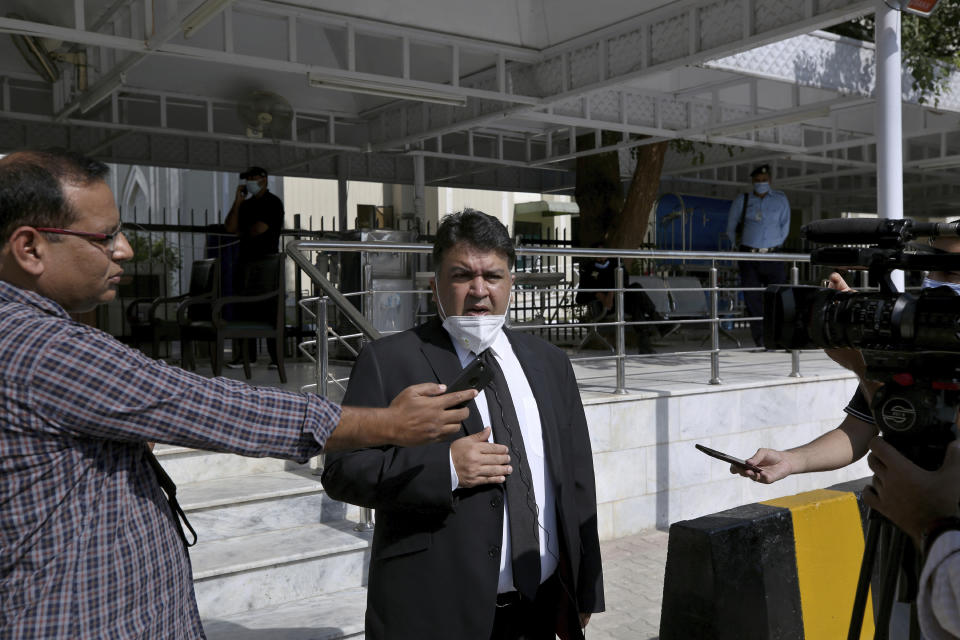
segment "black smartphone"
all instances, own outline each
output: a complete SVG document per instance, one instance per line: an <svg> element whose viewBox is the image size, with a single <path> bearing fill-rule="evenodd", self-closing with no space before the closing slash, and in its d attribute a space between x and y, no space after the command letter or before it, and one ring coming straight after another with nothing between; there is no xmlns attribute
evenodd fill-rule
<svg viewBox="0 0 960 640"><path fill-rule="evenodd" d="M493 375L489 367L481 360L477 358L461 372L455 381L448 385L445 393L449 393L466 390L471 388L480 391L491 382ZM466 405L465 403L457 406L459 408Z"/></svg>
<svg viewBox="0 0 960 640"><path fill-rule="evenodd" d="M762 472L762 469L741 459L731 456L727 454L700 444L695 444L695 447L702 452L710 456L742 468L751 470L758 473Z"/></svg>

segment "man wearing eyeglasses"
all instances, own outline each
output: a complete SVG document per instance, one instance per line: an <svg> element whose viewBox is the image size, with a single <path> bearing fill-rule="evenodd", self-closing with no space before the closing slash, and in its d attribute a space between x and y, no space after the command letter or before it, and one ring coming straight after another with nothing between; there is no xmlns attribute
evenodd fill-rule
<svg viewBox="0 0 960 640"><path fill-rule="evenodd" d="M124 263L132 257L102 163L70 153L25 151L0 158L0 479L0 639L36 639L169 638L191 640L203 637L183 534L159 485L165 478L145 444L149 441L256 456L271 456L303 461L323 450L387 444L406 445L439 441L457 432L470 411L446 409L475 397L473 390L433 398L445 388L434 383L409 387L387 409L342 408L318 396L250 386L222 378L206 379L148 358L102 332L71 320L68 313L85 311L114 298Z"/></svg>

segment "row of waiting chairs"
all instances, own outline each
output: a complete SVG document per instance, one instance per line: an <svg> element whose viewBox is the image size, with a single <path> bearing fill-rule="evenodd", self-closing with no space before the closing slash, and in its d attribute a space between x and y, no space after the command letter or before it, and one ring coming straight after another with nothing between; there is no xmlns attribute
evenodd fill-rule
<svg viewBox="0 0 960 640"><path fill-rule="evenodd" d="M628 284L641 287L652 303L661 320L665 322L684 320L708 320L712 318L708 293L698 278L690 276L669 276L665 277L645 275L629 277ZM580 349L593 339L598 339L612 350L610 343L600 335L595 326L591 327L580 344ZM673 324L661 337L667 337L673 333L692 326L702 326L694 323ZM738 337L721 324L719 328L720 332L734 342L739 349L742 345ZM590 323L603 320L596 317L587 317L586 322ZM722 316L733 314L720 312ZM637 320L635 317L627 320Z"/></svg>
<svg viewBox="0 0 960 640"><path fill-rule="evenodd" d="M210 355L214 375L219 376L222 371L226 341L233 339L242 345L249 339L269 338L277 341L277 368L281 382L286 382L283 354L284 314L283 254L275 254L245 264L240 280L242 295L221 296L220 290L220 264L217 258L193 261L189 290L180 296L135 299L126 307L126 315L131 328L132 341L138 347L148 340L152 345L151 356L159 358L160 343L179 340L181 344L181 357L184 368L195 369L194 346L198 341L211 344ZM241 357L246 378L251 379L249 355L241 346Z"/></svg>
<svg viewBox="0 0 960 640"><path fill-rule="evenodd" d="M629 280L631 284L635 283L643 288L664 320L692 320L712 318L708 292L703 287L699 279L691 276L631 276ZM741 347L740 340L721 324L720 332L736 343L737 347ZM673 326L671 333L690 325L678 324Z"/></svg>

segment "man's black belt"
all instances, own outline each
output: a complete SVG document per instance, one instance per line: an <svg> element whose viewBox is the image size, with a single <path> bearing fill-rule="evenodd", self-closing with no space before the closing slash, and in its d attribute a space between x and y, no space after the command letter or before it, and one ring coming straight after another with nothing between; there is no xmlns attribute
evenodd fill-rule
<svg viewBox="0 0 960 640"><path fill-rule="evenodd" d="M758 253L772 253L777 251L780 247L756 248L744 245L741 245L740 249L745 252Z"/></svg>
<svg viewBox="0 0 960 640"><path fill-rule="evenodd" d="M515 590L497 594L497 607L504 607L517 604L521 601L521 595L519 591Z"/></svg>

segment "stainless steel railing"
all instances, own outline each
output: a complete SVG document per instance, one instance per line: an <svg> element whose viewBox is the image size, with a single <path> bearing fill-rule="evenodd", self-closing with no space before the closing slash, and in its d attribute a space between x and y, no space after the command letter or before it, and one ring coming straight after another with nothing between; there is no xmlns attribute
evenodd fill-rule
<svg viewBox="0 0 960 640"><path fill-rule="evenodd" d="M625 290L622 270L618 270L616 284L617 316L615 321L590 323L574 322L541 322L513 326L518 330L564 329L609 326L615 330L615 346L613 355L574 357L570 360L616 360L616 393L626 393L625 364L628 358L643 358L625 354L625 327L664 324L710 324L711 347L709 351L711 367L710 384L722 384L719 368L720 342L720 323L731 319L719 314L720 293L757 290L740 287L719 287L717 263L746 260L786 262L790 264L790 282L796 284L799 277L798 264L810 261L807 254L764 254L731 252L602 249L551 247L517 247L518 256L552 256L687 261L704 261L709 264L709 286L703 288L709 297L709 315L702 318L658 321L625 321L623 301ZM352 304L347 296L341 293L311 261L307 254L317 252L432 253L432 245L421 243L330 241L299 240L288 243L286 252L331 301L358 329L364 340L378 339L381 334L367 317ZM333 340L345 341L346 336L328 335L317 338L318 356L327 359L328 343ZM360 294L369 297L376 293L372 290L370 273L363 277L364 289ZM799 376L799 354L794 352L790 376ZM760 320L760 317L737 317L738 321ZM423 291L411 290L390 292L416 294ZM325 372L323 385L332 379ZM325 365L317 370L329 371ZM319 379L315 388L322 388ZM539 289L525 289L529 292Z"/></svg>

